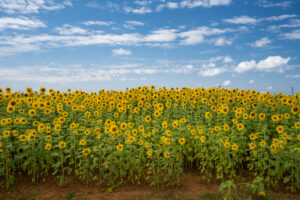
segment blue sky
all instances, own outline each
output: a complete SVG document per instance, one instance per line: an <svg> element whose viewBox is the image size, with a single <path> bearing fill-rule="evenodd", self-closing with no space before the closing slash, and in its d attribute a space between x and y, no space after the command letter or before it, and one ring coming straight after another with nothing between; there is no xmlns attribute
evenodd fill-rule
<svg viewBox="0 0 300 200"><path fill-rule="evenodd" d="M123 90L127 88L153 84L159 87L218 87L252 89L263 92L282 92L286 94L290 93L292 85L295 92L300 92L300 0L253 0L249 1L233 0L159 0L68 0L64 1L52 0L0 0L0 88L8 86L17 91L30 87L37 89L42 86L65 91L68 88L89 91L97 91L102 88L107 89Z"/></svg>

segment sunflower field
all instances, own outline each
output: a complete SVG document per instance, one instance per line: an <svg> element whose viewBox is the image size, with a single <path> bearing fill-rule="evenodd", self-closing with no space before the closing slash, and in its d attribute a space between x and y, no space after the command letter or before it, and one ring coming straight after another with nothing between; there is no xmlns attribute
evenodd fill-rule
<svg viewBox="0 0 300 200"><path fill-rule="evenodd" d="M197 170L206 181L215 178L223 180L240 178L246 170L254 177L263 177L265 183L273 187L281 185L293 192L300 189L300 95L289 96L281 93L275 94L257 92L253 90L247 90L219 88L161 88L157 89L153 86L144 86L123 91L105 90L88 93L80 90L61 92L41 87L39 91L34 91L30 88L26 88L26 92L12 92L10 88L0 89L0 186L5 187L11 186L19 176L27 175L34 182L45 181L49 175L56 175L62 185L67 174L74 173L83 183L96 182L101 186L113 188L128 182L138 184L142 181L147 181L151 186L180 184L180 175L187 169Z"/></svg>

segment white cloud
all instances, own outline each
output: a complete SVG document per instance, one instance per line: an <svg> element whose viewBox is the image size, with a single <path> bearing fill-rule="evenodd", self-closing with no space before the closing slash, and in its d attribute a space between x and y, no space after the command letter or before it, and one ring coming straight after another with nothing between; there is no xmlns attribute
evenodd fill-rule
<svg viewBox="0 0 300 200"><path fill-rule="evenodd" d="M191 30L184 32L179 33L179 36L186 39L181 40L180 44L185 45L194 45L200 43L204 41L204 36L215 35L221 34L226 32L226 31L221 29L215 28L211 28L204 26L200 27L199 27L193 30Z"/></svg>
<svg viewBox="0 0 300 200"><path fill-rule="evenodd" d="M229 63L233 62L233 59L231 57L227 56L225 56L223 60L223 63Z"/></svg>
<svg viewBox="0 0 300 200"><path fill-rule="evenodd" d="M274 2L269 2L266 0L258 0L258 5L265 8L274 7L282 7L287 8L285 7L290 7L292 3L291 1L285 1L273 3Z"/></svg>
<svg viewBox="0 0 300 200"><path fill-rule="evenodd" d="M119 49L115 49L111 52L115 55L130 55L133 53L131 51L126 49L120 48Z"/></svg>
<svg viewBox="0 0 300 200"><path fill-rule="evenodd" d="M146 35L145 40L145 41L152 42L169 42L173 41L177 38L176 31L178 30L174 29L159 29L161 30L156 30L151 32L151 34Z"/></svg>
<svg viewBox="0 0 300 200"><path fill-rule="evenodd" d="M269 86L265 89L270 90L272 89L272 86Z"/></svg>
<svg viewBox="0 0 300 200"><path fill-rule="evenodd" d="M69 35L82 34L86 34L87 32L88 31L79 27L76 27L68 24L64 24L63 27L56 27L55 29L59 34L64 35Z"/></svg>
<svg viewBox="0 0 300 200"><path fill-rule="evenodd" d="M263 47L269 44L271 44L271 41L267 38L269 37L264 37L260 39L255 41L256 42L249 44L253 47Z"/></svg>
<svg viewBox="0 0 300 200"><path fill-rule="evenodd" d="M255 81L253 80L249 80L249 84L253 84Z"/></svg>
<svg viewBox="0 0 300 200"><path fill-rule="evenodd" d="M228 45L229 46L233 43L231 42L233 41L225 39L224 37L221 37L215 40L215 45L218 46L223 46Z"/></svg>
<svg viewBox="0 0 300 200"><path fill-rule="evenodd" d="M144 6L152 3L152 1L150 0L151 1L143 0L136 0L134 3L138 5Z"/></svg>
<svg viewBox="0 0 300 200"><path fill-rule="evenodd" d="M286 39L293 40L295 40L300 39L300 29L296 29L298 30L295 30L289 33L285 33L281 35Z"/></svg>
<svg viewBox="0 0 300 200"><path fill-rule="evenodd" d="M107 21L84 21L86 22L82 22L82 24L87 25L97 25L104 26L108 26L114 23L115 22Z"/></svg>
<svg viewBox="0 0 300 200"><path fill-rule="evenodd" d="M294 75L290 74L285 76L288 78L295 79L296 78L300 78L300 74L292 74Z"/></svg>
<svg viewBox="0 0 300 200"><path fill-rule="evenodd" d="M201 6L202 7L209 7L216 6L229 5L231 2L231 0L184 0L182 1L181 1L180 5L183 9L185 7L192 8Z"/></svg>
<svg viewBox="0 0 300 200"><path fill-rule="evenodd" d="M42 21L35 19L31 19L27 17L21 17L17 18L9 17L3 17L1 18L0 19L0 30L11 29L26 30L36 28L46 27L46 26Z"/></svg>
<svg viewBox="0 0 300 200"><path fill-rule="evenodd" d="M254 18L250 17L243 15L245 16L241 16L239 17L235 16L234 18L230 19L223 19L223 21L227 23L238 24L255 24L259 22L260 21Z"/></svg>
<svg viewBox="0 0 300 200"><path fill-rule="evenodd" d="M282 58L281 56L270 56L264 60L259 61L256 66L257 69L263 71L268 71L266 72L273 71L278 71L280 72L284 70L283 67L285 67L287 65L291 58L290 57L286 58Z"/></svg>
<svg viewBox="0 0 300 200"><path fill-rule="evenodd" d="M268 17L264 18L264 20L271 21L278 21L290 18L296 17L296 15L294 14L290 14L292 15L283 15Z"/></svg>
<svg viewBox="0 0 300 200"><path fill-rule="evenodd" d="M248 61L240 62L237 67L235 67L233 71L239 73L243 73L251 70L255 68L256 66L256 61L254 60L250 60L252 61Z"/></svg>
<svg viewBox="0 0 300 200"><path fill-rule="evenodd" d="M152 12L150 8L142 6L143 7L138 8L124 7L125 12L130 13L138 14L142 14L151 13Z"/></svg>
<svg viewBox="0 0 300 200"><path fill-rule="evenodd" d="M229 80L225 80L227 81L224 81L222 85L225 86L227 86L231 84L231 81Z"/></svg>
<svg viewBox="0 0 300 200"><path fill-rule="evenodd" d="M174 2L168 2L167 5L167 7L171 9L175 9L178 8L178 3Z"/></svg>
<svg viewBox="0 0 300 200"><path fill-rule="evenodd" d="M156 7L155 11L158 12L162 11L165 6L164 4L160 4Z"/></svg>
<svg viewBox="0 0 300 200"><path fill-rule="evenodd" d="M58 3L57 3L52 0L1 0L0 3L0 10L9 14L21 13L23 14L38 13L40 9L41 10L47 10L49 11L54 10L63 9L68 6L72 6L72 4L70 0L65 1Z"/></svg>
<svg viewBox="0 0 300 200"><path fill-rule="evenodd" d="M288 65L287 65L291 58L290 57L284 58L283 58L280 56L270 56L265 59L266 60L261 60L257 64L255 60L240 62L237 67L234 68L233 71L239 73L243 73L251 70L255 70L260 71L269 72L273 71L282 72L288 68Z"/></svg>
<svg viewBox="0 0 300 200"><path fill-rule="evenodd" d="M143 22L132 20L134 21L127 21L124 23L136 26L142 26L145 24Z"/></svg>
<svg viewBox="0 0 300 200"><path fill-rule="evenodd" d="M208 77L212 76L215 76L225 72L226 70L226 68L222 67L224 68L210 68L202 69L197 73L201 76L210 76Z"/></svg>
<svg viewBox="0 0 300 200"><path fill-rule="evenodd" d="M124 25L122 25L126 28L131 29L135 29L134 26L142 26L145 24L143 22L132 20L134 21L126 21Z"/></svg>

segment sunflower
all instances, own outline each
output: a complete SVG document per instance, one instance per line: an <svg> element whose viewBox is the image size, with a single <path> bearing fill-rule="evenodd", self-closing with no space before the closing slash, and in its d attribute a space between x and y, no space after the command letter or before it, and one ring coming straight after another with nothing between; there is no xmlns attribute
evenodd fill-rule
<svg viewBox="0 0 300 200"><path fill-rule="evenodd" d="M62 141L60 141L59 144L59 148L62 149L66 148L66 142Z"/></svg>
<svg viewBox="0 0 300 200"><path fill-rule="evenodd" d="M39 91L40 91L41 94L47 93L45 92L47 91L45 87L41 87Z"/></svg>
<svg viewBox="0 0 300 200"><path fill-rule="evenodd" d="M212 118L212 114L210 112L206 112L205 115L206 120L207 119L211 119Z"/></svg>
<svg viewBox="0 0 300 200"><path fill-rule="evenodd" d="M9 137L10 135L10 130L5 130L3 133L3 137Z"/></svg>
<svg viewBox="0 0 300 200"><path fill-rule="evenodd" d="M300 107L298 106L294 106L291 108L291 112L294 114L296 114L300 111Z"/></svg>
<svg viewBox="0 0 300 200"><path fill-rule="evenodd" d="M230 148L230 143L228 141L224 143L224 147L226 148Z"/></svg>
<svg viewBox="0 0 300 200"><path fill-rule="evenodd" d="M250 116L251 120L252 119L256 118L257 114L253 111L252 111L249 116Z"/></svg>
<svg viewBox="0 0 300 200"><path fill-rule="evenodd" d="M87 156L89 155L91 150L89 149L91 148L85 148L83 149L83 153L86 157Z"/></svg>
<svg viewBox="0 0 300 200"><path fill-rule="evenodd" d="M27 140L27 136L23 134L22 133L19 137L19 139L22 143L23 142Z"/></svg>
<svg viewBox="0 0 300 200"><path fill-rule="evenodd" d="M148 150L147 152L147 156L150 157L152 156L153 152L152 150Z"/></svg>
<svg viewBox="0 0 300 200"><path fill-rule="evenodd" d="M238 131L242 131L244 129L244 125L242 123L238 123L236 128L237 128Z"/></svg>
<svg viewBox="0 0 300 200"><path fill-rule="evenodd" d="M28 114L32 117L36 115L36 110L34 109L30 109L28 112Z"/></svg>
<svg viewBox="0 0 300 200"><path fill-rule="evenodd" d="M52 144L48 143L45 145L45 149L49 151L51 150L51 145Z"/></svg>
<svg viewBox="0 0 300 200"><path fill-rule="evenodd" d="M294 125L296 129L299 129L300 127L300 122L295 122Z"/></svg>
<svg viewBox="0 0 300 200"><path fill-rule="evenodd" d="M91 134L91 130L90 129L86 129L85 131L84 129L84 134L87 136Z"/></svg>
<svg viewBox="0 0 300 200"><path fill-rule="evenodd" d="M185 143L185 138L181 138L177 141L181 144L179 145L184 145Z"/></svg>
<svg viewBox="0 0 300 200"><path fill-rule="evenodd" d="M59 132L61 131L61 125L60 124L56 124L54 127L54 131Z"/></svg>
<svg viewBox="0 0 300 200"><path fill-rule="evenodd" d="M148 115L144 118L145 122L150 122L151 121L151 117Z"/></svg>
<svg viewBox="0 0 300 200"><path fill-rule="evenodd" d="M165 120L162 124L162 126L163 128L167 128L168 125L166 121Z"/></svg>
<svg viewBox="0 0 300 200"><path fill-rule="evenodd" d="M12 113L15 109L16 108L12 106L8 106L6 110L8 113Z"/></svg>
<svg viewBox="0 0 300 200"><path fill-rule="evenodd" d="M166 130L166 132L165 132L168 137L170 137L171 133L171 131L170 130Z"/></svg>
<svg viewBox="0 0 300 200"><path fill-rule="evenodd" d="M280 125L276 127L276 130L278 133L282 133L284 130L284 126Z"/></svg>
<svg viewBox="0 0 300 200"><path fill-rule="evenodd" d="M256 139L256 135L253 133L249 135L249 139L251 140L255 140Z"/></svg>
<svg viewBox="0 0 300 200"><path fill-rule="evenodd" d="M173 128L177 128L178 126L178 120L174 120L176 121L173 121L172 126Z"/></svg>
<svg viewBox="0 0 300 200"><path fill-rule="evenodd" d="M171 141L170 138L166 137L164 137L163 144L166 145L170 145Z"/></svg>
<svg viewBox="0 0 300 200"><path fill-rule="evenodd" d="M254 144L253 142L249 144L249 148L252 149L254 149L256 147L255 142Z"/></svg>
<svg viewBox="0 0 300 200"><path fill-rule="evenodd" d="M166 151L168 152L164 152L164 157L168 159L169 157L170 159L170 152Z"/></svg>
<svg viewBox="0 0 300 200"><path fill-rule="evenodd" d="M265 118L265 113L260 113L259 115L259 119L262 120L266 119Z"/></svg>
<svg viewBox="0 0 300 200"><path fill-rule="evenodd" d="M81 139L79 142L79 143L81 146L85 146L86 144L86 140L85 139Z"/></svg>
<svg viewBox="0 0 300 200"><path fill-rule="evenodd" d="M240 147L235 143L233 145L232 143L231 149L234 151L238 151L236 150Z"/></svg>
<svg viewBox="0 0 300 200"><path fill-rule="evenodd" d="M230 126L227 124L226 123L223 127L224 131L228 132L230 130Z"/></svg>
<svg viewBox="0 0 300 200"><path fill-rule="evenodd" d="M118 144L116 147L117 150L119 151L123 151L123 144Z"/></svg>
<svg viewBox="0 0 300 200"><path fill-rule="evenodd" d="M200 139L200 140L203 144L206 140L205 136L201 136Z"/></svg>

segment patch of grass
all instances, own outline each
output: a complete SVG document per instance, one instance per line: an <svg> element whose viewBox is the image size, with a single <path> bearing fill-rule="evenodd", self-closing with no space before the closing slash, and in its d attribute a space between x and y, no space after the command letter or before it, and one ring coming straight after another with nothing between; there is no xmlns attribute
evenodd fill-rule
<svg viewBox="0 0 300 200"><path fill-rule="evenodd" d="M199 197L199 200L216 200L220 199L220 194L216 193L209 193L205 192L204 194Z"/></svg>
<svg viewBox="0 0 300 200"><path fill-rule="evenodd" d="M144 196L144 200L145 198L146 200L154 198L155 196L154 192L151 193Z"/></svg>
<svg viewBox="0 0 300 200"><path fill-rule="evenodd" d="M67 200L72 199L75 197L75 193L74 192L70 192L63 198Z"/></svg>

